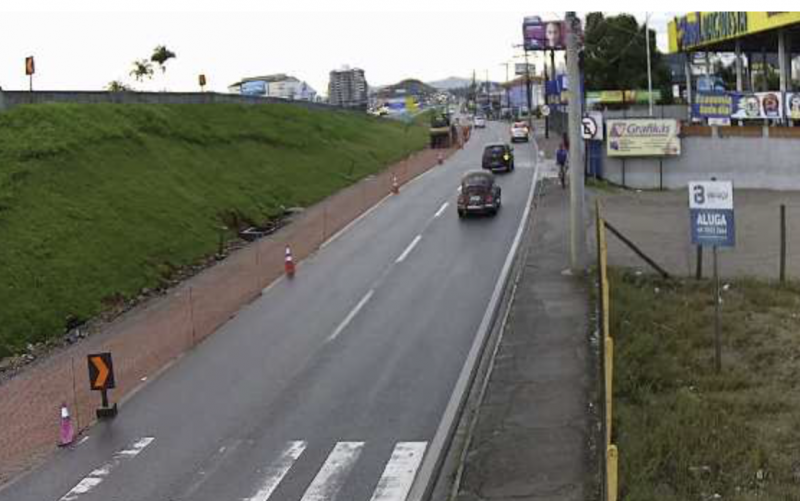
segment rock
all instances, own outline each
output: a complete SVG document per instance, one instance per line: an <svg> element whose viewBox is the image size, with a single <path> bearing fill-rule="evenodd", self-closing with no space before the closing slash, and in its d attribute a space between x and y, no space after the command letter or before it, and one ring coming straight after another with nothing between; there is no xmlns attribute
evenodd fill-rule
<svg viewBox="0 0 800 501"><path fill-rule="evenodd" d="M14 366L14 357L8 357L6 358L0 359L0 372L4 372L13 368Z"/></svg>

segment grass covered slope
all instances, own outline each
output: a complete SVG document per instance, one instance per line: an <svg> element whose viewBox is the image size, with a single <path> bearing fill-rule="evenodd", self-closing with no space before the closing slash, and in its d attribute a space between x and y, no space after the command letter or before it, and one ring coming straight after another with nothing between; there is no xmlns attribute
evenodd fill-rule
<svg viewBox="0 0 800 501"><path fill-rule="evenodd" d="M26 344L62 335L68 318L88 319L101 311L106 298L135 296L142 288L155 286L170 267L189 264L214 251L225 215L236 214L245 221L262 222L281 213L281 207L307 206L422 147L428 142L426 129L351 113L313 111L290 105L246 106L228 105L51 105L23 106L0 115L0 353L0 358L23 349Z"/></svg>
<svg viewBox="0 0 800 501"><path fill-rule="evenodd" d="M718 499L735 501L768 500L800 500L800 397L797 389L800 376L800 289L796 283L782 287L765 281L735 280L722 292L722 373L714 372L713 287L710 281L670 281L618 271L611 276L611 333L615 337L614 394L614 436L619 449L621 499L671 501Z"/></svg>

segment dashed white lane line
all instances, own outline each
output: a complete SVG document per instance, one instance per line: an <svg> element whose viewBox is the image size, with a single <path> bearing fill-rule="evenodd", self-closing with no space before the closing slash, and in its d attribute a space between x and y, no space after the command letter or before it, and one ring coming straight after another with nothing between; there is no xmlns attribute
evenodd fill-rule
<svg viewBox="0 0 800 501"><path fill-rule="evenodd" d="M335 447L303 496L301 501L333 501L359 456L365 442L339 442Z"/></svg>
<svg viewBox="0 0 800 501"><path fill-rule="evenodd" d="M371 298L374 293L374 289L370 289L354 308L348 314L342 322L337 327L332 334L328 337L327 341L330 342L336 339Z"/></svg>
<svg viewBox="0 0 800 501"><path fill-rule="evenodd" d="M427 442L401 442L396 445L370 501L405 501L415 478L418 468L423 458Z"/></svg>
<svg viewBox="0 0 800 501"><path fill-rule="evenodd" d="M305 450L307 443L303 441L295 441L289 443L288 447L284 450L276 461L269 468L259 490L255 495L245 501L267 501L297 460Z"/></svg>
<svg viewBox="0 0 800 501"><path fill-rule="evenodd" d="M128 460L135 457L154 441L154 437L143 437L134 443L128 448L116 453L113 458L102 466L94 470L77 484L58 501L73 501L90 492L103 482L108 475L116 468L123 459Z"/></svg>
<svg viewBox="0 0 800 501"><path fill-rule="evenodd" d="M445 210L448 207L449 203L450 202L444 202L438 211L434 214L433 218L438 218Z"/></svg>
<svg viewBox="0 0 800 501"><path fill-rule="evenodd" d="M404 261L417 244L418 244L422 237L421 234L415 237L412 241L402 253L396 260L395 263L400 263Z"/></svg>

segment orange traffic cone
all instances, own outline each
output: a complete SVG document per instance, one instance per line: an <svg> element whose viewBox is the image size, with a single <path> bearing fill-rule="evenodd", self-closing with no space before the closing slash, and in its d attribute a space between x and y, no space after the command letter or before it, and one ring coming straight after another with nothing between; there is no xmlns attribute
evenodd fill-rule
<svg viewBox="0 0 800 501"><path fill-rule="evenodd" d="M285 251L285 272L288 277L291 278L294 276L295 270L295 266L290 248L287 244Z"/></svg>
<svg viewBox="0 0 800 501"><path fill-rule="evenodd" d="M66 403L62 403L61 410L60 429L59 446L69 446L74 440L74 430L67 405Z"/></svg>
<svg viewBox="0 0 800 501"><path fill-rule="evenodd" d="M391 191L394 195L399 194L399 186L396 174L394 174L392 180L392 184Z"/></svg>

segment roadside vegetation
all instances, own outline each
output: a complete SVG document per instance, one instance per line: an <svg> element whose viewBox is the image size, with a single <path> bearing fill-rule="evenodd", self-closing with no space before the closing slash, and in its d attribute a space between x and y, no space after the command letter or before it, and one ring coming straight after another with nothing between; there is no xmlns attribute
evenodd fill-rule
<svg viewBox="0 0 800 501"><path fill-rule="evenodd" d="M615 270L611 283L612 306L611 331L615 338L614 435L619 448L621 499L635 501L735 500L800 500L800 301L800 283L781 286L763 281L743 280L725 282L722 307L723 370L719 375L713 369L713 285L708 281L672 281Z"/></svg>
<svg viewBox="0 0 800 501"><path fill-rule="evenodd" d="M136 296L142 289L158 287L178 268L198 262L216 251L221 225L262 224L281 216L285 208L307 206L427 145L427 129L418 123L404 124L353 113L309 110L293 105L246 106L234 105L52 105L21 106L0 116L0 358L23 351L27 345L61 337L68 326L81 323L119 301Z"/></svg>

